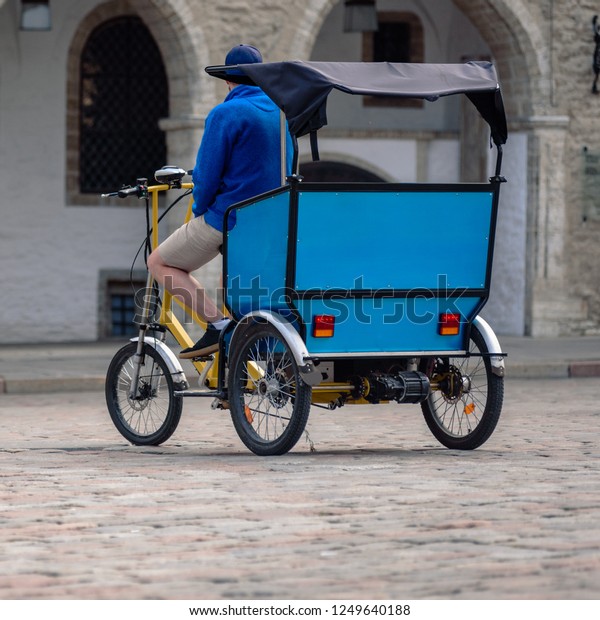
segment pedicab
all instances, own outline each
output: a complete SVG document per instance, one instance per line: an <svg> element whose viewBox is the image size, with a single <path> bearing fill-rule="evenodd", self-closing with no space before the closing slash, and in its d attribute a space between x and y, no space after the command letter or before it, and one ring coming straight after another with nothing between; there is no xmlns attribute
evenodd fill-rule
<svg viewBox="0 0 600 620"><path fill-rule="evenodd" d="M274 455L289 452L304 433L311 407L333 409L348 405L419 404L430 431L440 443L451 449L474 450L492 435L503 407L504 355L493 329L479 314L489 298L501 177L502 147L508 137L504 108L494 67L489 63L441 64L311 62L292 61L238 66L240 83L259 85L282 111L282 171L285 163L285 121L293 140L293 174L283 174L281 187L231 206L224 218L223 271L224 304L232 322L221 334L217 355L193 361L200 376L200 389L191 389L179 360L164 340L169 331L182 346L191 343L171 316L171 297L164 291L158 319L146 305L138 336L115 356L107 374L106 402L116 427L132 444L160 444L169 438L179 423L184 398L211 397L215 408L228 409L239 438L256 455ZM298 170L298 137L309 135L314 159L318 159L317 131L327 124L326 100L333 88L351 95L422 98L432 102L444 96L465 94L488 124L496 151L495 173L486 183L320 183L304 181ZM163 188L180 187L184 170L169 168L157 177ZM213 77L228 79L225 66L206 67ZM157 209L153 204L153 233L158 226ZM142 195L143 184L129 191Z"/></svg>

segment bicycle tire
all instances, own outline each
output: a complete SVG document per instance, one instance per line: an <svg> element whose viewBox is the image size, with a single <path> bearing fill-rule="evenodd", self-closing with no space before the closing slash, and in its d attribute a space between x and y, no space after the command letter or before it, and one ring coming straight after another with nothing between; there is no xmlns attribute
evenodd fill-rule
<svg viewBox="0 0 600 620"><path fill-rule="evenodd" d="M431 382L438 385L421 405L422 411L428 427L439 442L450 449L469 450L478 448L487 441L495 429L501 413L504 391L503 377L493 373L486 343L480 332L474 324L471 328L469 348L470 357L426 358L421 360L421 370L430 377ZM447 369L444 377L442 369Z"/></svg>
<svg viewBox="0 0 600 620"><path fill-rule="evenodd" d="M108 368L105 387L106 402L112 420L119 433L134 445L160 445L170 438L176 429L180 420L183 404L181 398L174 395L174 391L186 387L180 383L175 384L167 366L158 351L146 343L143 348L143 365L140 370L138 398L132 399L129 394L134 366L134 359L137 349L137 343L132 342L120 349L113 358Z"/></svg>
<svg viewBox="0 0 600 620"><path fill-rule="evenodd" d="M229 370L228 388L231 417L238 436L251 451L260 456L281 455L292 449L304 431L308 418L311 404L312 388L302 380L298 367L288 345L276 329L268 324L258 323L247 327L233 354Z"/></svg>

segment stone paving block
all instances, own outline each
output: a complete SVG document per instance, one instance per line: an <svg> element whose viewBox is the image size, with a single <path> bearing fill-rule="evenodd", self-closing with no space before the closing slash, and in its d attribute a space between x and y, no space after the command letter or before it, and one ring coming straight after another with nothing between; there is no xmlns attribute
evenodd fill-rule
<svg viewBox="0 0 600 620"><path fill-rule="evenodd" d="M597 378L561 380L507 380L505 406L497 429L486 444L474 452L450 451L440 446L428 431L418 406L347 407L333 412L313 410L307 426L312 445L302 439L290 454L264 459L250 454L238 439L227 413L211 410L205 401L186 401L181 423L170 441L156 448L130 446L113 429L101 393L0 395L0 421L3 431L0 459L0 599L382 599L563 599L597 599L600 595L600 447L590 431L600 418Z"/></svg>
<svg viewBox="0 0 600 620"><path fill-rule="evenodd" d="M569 365L569 376L574 377L600 377L600 362L596 361L579 361L573 362Z"/></svg>

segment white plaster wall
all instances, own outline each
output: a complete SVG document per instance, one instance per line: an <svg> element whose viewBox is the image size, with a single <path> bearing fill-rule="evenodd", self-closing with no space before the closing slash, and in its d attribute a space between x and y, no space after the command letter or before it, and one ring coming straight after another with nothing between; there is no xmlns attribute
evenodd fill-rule
<svg viewBox="0 0 600 620"><path fill-rule="evenodd" d="M99 206L85 207L67 207L65 201L66 68L69 44L80 21L97 1L52 2L53 28L50 32L20 32L17 28L15 3L6 3L0 10L0 215L0 283L3 293L3 303L0 318L0 338L2 342L92 340L97 338L98 273L100 269L128 268L144 233L144 213L139 204L115 208Z"/></svg>
<svg viewBox="0 0 600 620"><path fill-rule="evenodd" d="M436 139L428 142L427 157L427 175L426 182L437 183L449 183L458 182L460 177L460 144L458 139Z"/></svg>

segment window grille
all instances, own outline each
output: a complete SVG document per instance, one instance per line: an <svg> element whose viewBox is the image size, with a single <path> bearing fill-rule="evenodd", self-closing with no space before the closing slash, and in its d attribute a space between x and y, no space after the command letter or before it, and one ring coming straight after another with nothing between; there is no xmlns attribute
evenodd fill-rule
<svg viewBox="0 0 600 620"><path fill-rule="evenodd" d="M367 62L391 62L402 63L406 62L417 63L424 62L424 36L422 24L417 15L407 12L378 12L378 31L363 33L363 60ZM367 97L363 97L364 105L378 107L404 107L419 108L423 107L423 101L419 99L386 97Z"/></svg>
<svg viewBox="0 0 600 620"><path fill-rule="evenodd" d="M104 22L91 33L82 51L80 69L80 193L97 193L113 191L124 184L134 184L137 177L153 178L154 171L166 163L166 135L158 128L158 120L168 116L168 85L161 54L148 29L137 16L123 16Z"/></svg>
<svg viewBox="0 0 600 620"><path fill-rule="evenodd" d="M373 60L376 62L385 62L404 63L411 62L411 27L409 23L405 22L380 22L377 31L372 33L373 39Z"/></svg>
<svg viewBox="0 0 600 620"><path fill-rule="evenodd" d="M138 328L133 322L134 315L136 310L134 295L130 294L117 293L110 296L111 310L111 336L132 336L137 334Z"/></svg>

